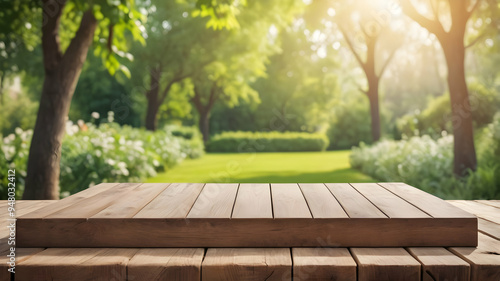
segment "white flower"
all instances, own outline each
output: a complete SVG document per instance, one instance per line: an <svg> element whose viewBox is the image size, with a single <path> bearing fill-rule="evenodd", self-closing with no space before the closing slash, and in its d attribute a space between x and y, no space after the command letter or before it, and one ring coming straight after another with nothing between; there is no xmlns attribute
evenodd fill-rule
<svg viewBox="0 0 500 281"><path fill-rule="evenodd" d="M17 135L21 135L23 132L23 130L21 128L17 127L15 128L15 132Z"/></svg>
<svg viewBox="0 0 500 281"><path fill-rule="evenodd" d="M91 117L94 119L99 119L100 118L100 114L97 112L92 112Z"/></svg>

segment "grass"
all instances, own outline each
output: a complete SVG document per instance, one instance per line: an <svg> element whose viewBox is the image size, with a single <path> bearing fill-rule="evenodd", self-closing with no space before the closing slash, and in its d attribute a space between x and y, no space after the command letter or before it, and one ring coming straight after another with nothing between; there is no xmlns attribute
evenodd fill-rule
<svg viewBox="0 0 500 281"><path fill-rule="evenodd" d="M227 182L250 183L284 183L301 182L306 183L329 182L375 182L372 178L356 170L350 168L349 161L350 151L330 151L328 152L303 152L281 153L209 153L198 159L185 161L177 167L148 180L148 182Z"/></svg>

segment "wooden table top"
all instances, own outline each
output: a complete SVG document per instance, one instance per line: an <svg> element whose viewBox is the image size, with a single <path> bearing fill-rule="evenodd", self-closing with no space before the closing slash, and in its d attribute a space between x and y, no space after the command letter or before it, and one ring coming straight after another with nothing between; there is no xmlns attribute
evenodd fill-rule
<svg viewBox="0 0 500 281"><path fill-rule="evenodd" d="M443 247L341 248L18 248L16 254L16 280L151 280L202 280L206 281L217 280L328 280L405 280L413 281L428 280L445 280L496 281L500 280L500 201L479 201L446 201L479 217L479 243L477 247ZM10 251L7 243L8 235L6 219L4 215L1 220L0 241L0 280L11 280L7 270L7 255ZM22 216L35 210L41 210L60 201L17 201L17 216ZM0 201L0 209L6 209L7 201Z"/></svg>
<svg viewBox="0 0 500 281"><path fill-rule="evenodd" d="M249 247L393 247L438 246L477 246L477 217L445 201L411 186L400 183L254 184L147 183L143 184L127 183L122 184L101 184L19 217L17 222L18 236L18 246L25 247Z"/></svg>

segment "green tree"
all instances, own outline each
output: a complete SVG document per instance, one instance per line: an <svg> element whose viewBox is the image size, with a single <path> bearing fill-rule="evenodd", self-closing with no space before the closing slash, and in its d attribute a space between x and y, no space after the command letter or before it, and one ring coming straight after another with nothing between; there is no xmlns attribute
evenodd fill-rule
<svg viewBox="0 0 500 281"><path fill-rule="evenodd" d="M430 32L436 36L442 47L446 60L448 72L448 85L450 96L453 123L454 145L454 163L453 167L455 175L462 176L466 174L468 170L475 170L477 167L477 160L474 142L473 120L471 112L471 107L465 73L465 60L466 48L478 40L472 38L468 44L465 40L468 29L468 23L476 10L486 11L490 12L498 9L498 5L495 1L469 0L465 1L439 0L430 1L429 15L422 13L416 9L410 0L400 0L404 13ZM481 7L484 2L485 8ZM478 35L478 38L483 35Z"/></svg>

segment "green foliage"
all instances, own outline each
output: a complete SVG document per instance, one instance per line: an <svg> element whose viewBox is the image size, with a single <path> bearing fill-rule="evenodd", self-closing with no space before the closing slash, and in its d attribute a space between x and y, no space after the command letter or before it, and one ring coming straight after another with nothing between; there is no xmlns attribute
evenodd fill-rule
<svg viewBox="0 0 500 281"><path fill-rule="evenodd" d="M152 132L125 126L112 122L102 124L98 127L91 123L80 122L76 125L69 121L66 128L66 134L62 147L61 170L60 179L61 195L66 196L101 182L139 182L156 175L157 172L168 170L186 158L195 158L203 155L203 143L200 138L194 134L190 140L174 136L169 129ZM26 166L32 130L24 131L17 128L15 133L4 138L0 144L1 148L0 166L5 172L8 168L16 169L17 191L18 197L22 194L24 187L24 179L26 175ZM6 188L7 172L0 174L1 188ZM1 190L2 197L6 195L5 190ZM113 116L107 116L110 120Z"/></svg>
<svg viewBox="0 0 500 281"><path fill-rule="evenodd" d="M426 109L421 112L416 110L413 114L405 115L396 121L399 132L403 135L410 136L428 134L434 137L439 137L443 131L452 133L452 122L453 118L451 114L450 98L448 93L439 97L429 100ZM469 88L470 98L470 106L473 122L478 129L492 122L494 115L500 106L500 94L491 89L489 89L478 83L470 83Z"/></svg>
<svg viewBox="0 0 500 281"><path fill-rule="evenodd" d="M292 132L224 132L224 133L214 136L207 145L207 151L214 152L276 152L299 151L324 151L328 145L328 140L326 136L322 134L315 134Z"/></svg>
<svg viewBox="0 0 500 281"><path fill-rule="evenodd" d="M453 136L445 136L435 140L428 136L406 138L400 141L382 141L370 147L363 144L358 148L354 148L351 157L351 166L381 181L401 181L417 187L446 199L494 199L500 197L500 114L497 114L493 123L488 126L478 143L479 151L479 166L476 172L470 172L465 178L457 178L452 174L453 156Z"/></svg>
<svg viewBox="0 0 500 281"><path fill-rule="evenodd" d="M349 98L345 101L342 101L334 107L332 121L328 130L327 135L330 141L329 149L350 149L351 147L359 145L360 142L371 143L372 136L371 133L370 116L368 100L364 96L359 96L356 98Z"/></svg>
<svg viewBox="0 0 500 281"><path fill-rule="evenodd" d="M30 100L27 96L21 93L14 98L12 98L7 95L5 99L3 104L0 103L0 135L6 136L14 132L16 127L25 130L33 128L35 123L36 117L36 113L38 109L38 103Z"/></svg>

